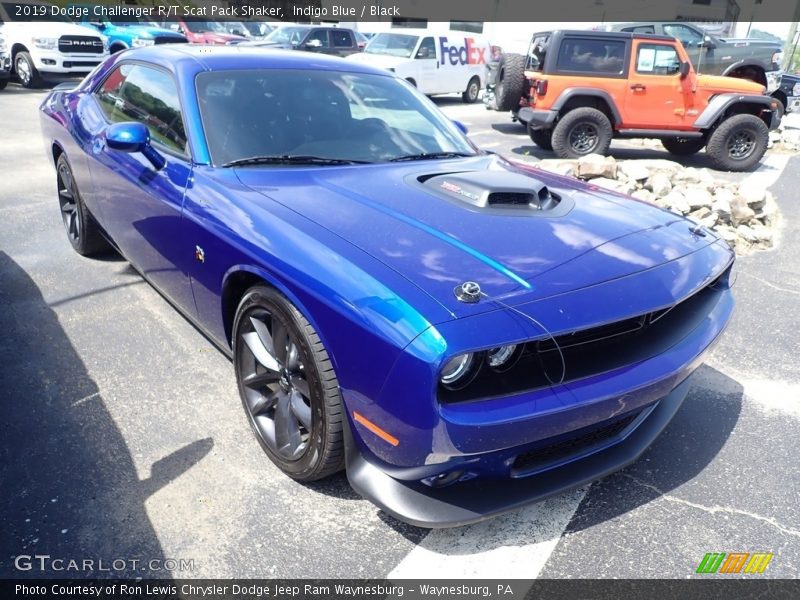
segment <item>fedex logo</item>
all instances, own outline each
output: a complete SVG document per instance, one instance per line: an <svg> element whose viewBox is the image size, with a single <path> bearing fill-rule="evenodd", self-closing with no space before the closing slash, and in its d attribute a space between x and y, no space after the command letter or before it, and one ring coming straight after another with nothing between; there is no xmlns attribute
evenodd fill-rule
<svg viewBox="0 0 800 600"><path fill-rule="evenodd" d="M476 45L474 38L464 38L464 44L460 46L456 45L449 45L447 37L439 37L440 49L440 64L445 65L447 59L451 65L468 65L486 64L486 59L485 54L486 48Z"/></svg>

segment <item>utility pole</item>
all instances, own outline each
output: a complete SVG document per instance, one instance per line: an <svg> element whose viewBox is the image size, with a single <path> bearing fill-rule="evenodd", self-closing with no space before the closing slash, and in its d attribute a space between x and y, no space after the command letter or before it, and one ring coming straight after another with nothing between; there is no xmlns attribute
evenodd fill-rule
<svg viewBox="0 0 800 600"><path fill-rule="evenodd" d="M795 14L795 19L791 24L789 32L784 48L784 59L782 67L783 70L788 70L792 68L792 62L794 57L794 53L797 47L798 37L798 19L800 15Z"/></svg>

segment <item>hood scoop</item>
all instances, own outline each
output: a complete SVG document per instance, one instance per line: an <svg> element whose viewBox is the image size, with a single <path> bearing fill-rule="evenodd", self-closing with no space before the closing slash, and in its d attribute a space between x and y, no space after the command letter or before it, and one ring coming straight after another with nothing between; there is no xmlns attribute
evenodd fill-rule
<svg viewBox="0 0 800 600"><path fill-rule="evenodd" d="M469 209L507 215L520 215L561 216L570 210L572 203L549 189L543 182L529 176L506 171L483 171L463 172L417 176L414 182L428 192L448 201L457 203Z"/></svg>

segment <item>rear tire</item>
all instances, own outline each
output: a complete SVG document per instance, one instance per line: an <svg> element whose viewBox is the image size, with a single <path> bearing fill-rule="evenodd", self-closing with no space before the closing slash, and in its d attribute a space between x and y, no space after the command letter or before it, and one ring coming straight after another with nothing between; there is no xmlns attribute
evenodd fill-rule
<svg viewBox="0 0 800 600"><path fill-rule="evenodd" d="M34 89L38 87L43 83L40 75L34 64L32 59L29 53L25 51L21 51L16 54L14 61L14 68L17 76L22 86L28 89Z"/></svg>
<svg viewBox="0 0 800 600"><path fill-rule="evenodd" d="M552 137L553 133L553 129L532 129L528 126L528 134L532 141L539 147L545 150L553 150Z"/></svg>
<svg viewBox="0 0 800 600"><path fill-rule="evenodd" d="M666 138L661 140L661 142L665 149L671 154L678 156L687 156L695 154L701 150L706 144L705 138Z"/></svg>
<svg viewBox="0 0 800 600"><path fill-rule="evenodd" d="M470 104L475 103L478 99L480 95L480 79L477 77L473 77L469 82L466 89L462 94L462 99L464 103Z"/></svg>
<svg viewBox="0 0 800 600"><path fill-rule="evenodd" d="M552 137L552 148L560 158L577 158L594 153L604 155L608 152L613 135L613 127L607 116L599 110L589 107L580 107L570 111L560 119L553 130Z"/></svg>
<svg viewBox="0 0 800 600"><path fill-rule="evenodd" d="M0 90L1 90L5 89L8 83L8 81L7 79L4 79L0 80Z"/></svg>
<svg viewBox="0 0 800 600"><path fill-rule="evenodd" d="M241 399L251 426L267 456L285 474L299 481L314 481L334 474L344 467L343 411L338 382L328 355L316 331L292 303L276 290L266 286L255 286L246 292L238 307L233 326L233 343L234 365Z"/></svg>
<svg viewBox="0 0 800 600"><path fill-rule="evenodd" d="M56 162L58 196L62 219L69 242L75 251L82 256L89 256L109 250L110 246L101 233L99 227L91 214L86 207L80 195L69 164L65 155L61 154Z"/></svg>
<svg viewBox="0 0 800 600"><path fill-rule="evenodd" d="M769 127L759 118L750 114L738 114L729 118L719 125L709 138L706 150L715 168L726 171L749 171L757 165L766 151L769 139Z"/></svg>
<svg viewBox="0 0 800 600"><path fill-rule="evenodd" d="M518 54L510 53L502 56L498 66L498 72L495 90L495 103L498 111L509 111L518 108L523 94L525 80L524 71L525 61L524 57Z"/></svg>

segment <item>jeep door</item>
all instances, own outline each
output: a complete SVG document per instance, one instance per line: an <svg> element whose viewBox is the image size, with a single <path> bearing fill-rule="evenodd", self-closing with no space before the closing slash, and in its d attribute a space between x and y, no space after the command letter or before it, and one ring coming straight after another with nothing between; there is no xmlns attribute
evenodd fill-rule
<svg viewBox="0 0 800 600"><path fill-rule="evenodd" d="M659 129L690 128L697 115L691 115L693 99L691 84L694 72L682 80L680 73L681 58L674 44L644 39L634 39L626 95L623 122L624 128Z"/></svg>

